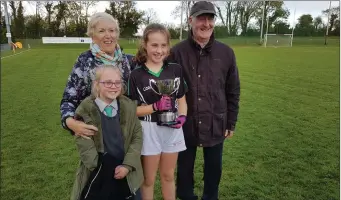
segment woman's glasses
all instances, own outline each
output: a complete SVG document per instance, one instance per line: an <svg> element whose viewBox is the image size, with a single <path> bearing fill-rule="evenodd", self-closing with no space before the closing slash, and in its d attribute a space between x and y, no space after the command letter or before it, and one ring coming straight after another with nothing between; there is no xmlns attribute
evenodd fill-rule
<svg viewBox="0 0 341 200"><path fill-rule="evenodd" d="M112 88L112 87L114 84L116 88L118 88L122 86L122 81L114 81L116 82L108 81L100 81L102 82L98 82L104 85L104 87L108 88Z"/></svg>

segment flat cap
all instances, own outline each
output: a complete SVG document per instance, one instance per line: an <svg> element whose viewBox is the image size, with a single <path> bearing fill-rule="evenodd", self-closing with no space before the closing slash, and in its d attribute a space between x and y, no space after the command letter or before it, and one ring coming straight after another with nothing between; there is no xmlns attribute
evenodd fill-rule
<svg viewBox="0 0 341 200"><path fill-rule="evenodd" d="M200 2L196 2L191 8L190 12L190 16L196 17L202 14L211 14L216 15L215 7L214 6L211 2L205 1L198 1Z"/></svg>

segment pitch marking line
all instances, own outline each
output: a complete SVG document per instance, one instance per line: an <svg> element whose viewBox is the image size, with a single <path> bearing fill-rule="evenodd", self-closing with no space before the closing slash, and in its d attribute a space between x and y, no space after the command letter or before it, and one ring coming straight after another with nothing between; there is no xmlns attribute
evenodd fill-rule
<svg viewBox="0 0 341 200"><path fill-rule="evenodd" d="M1 57L1 60L5 58L7 58L18 55L25 52L32 50L30 49L26 50L25 50L15 54L3 57Z"/></svg>

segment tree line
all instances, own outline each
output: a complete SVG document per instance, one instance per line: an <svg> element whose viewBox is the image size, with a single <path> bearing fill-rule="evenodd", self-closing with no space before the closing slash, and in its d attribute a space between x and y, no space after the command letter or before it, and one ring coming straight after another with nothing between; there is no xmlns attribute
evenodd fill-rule
<svg viewBox="0 0 341 200"><path fill-rule="evenodd" d="M260 36L262 23L262 19L264 19L263 26L263 33L265 33L268 19L268 33L279 34L291 34L292 32L288 19L290 12L284 5L284 1L214 1L218 17L221 23L217 24L215 30L215 36L219 37L238 36L236 35L245 36ZM323 24L322 17L327 16L330 10L329 25L329 35L335 36L339 36L340 24L340 19L339 6L337 7L332 7L331 9L321 10L321 15L317 16L314 18L309 13L294 17L299 21L295 24L294 35L297 36L324 36L326 32L326 28L327 24ZM181 5L186 14L183 24L185 24L184 28L188 30L189 26L185 23L188 19L188 15L190 8L196 1L186 1L178 4L172 14L176 17L180 17Z"/></svg>
<svg viewBox="0 0 341 200"><path fill-rule="evenodd" d="M98 1L42 1L28 2L34 7L36 12L32 15L24 16L24 9L22 1L9 1L9 11L11 14L11 29L12 37L15 41L15 38L21 39L26 38L38 39L42 37L61 37L65 36L72 37L85 37L88 22L90 15L89 10L97 5ZM120 35L123 37L130 37L136 33L139 26L147 22L151 23L150 14L146 11L139 11L136 7L136 2L130 1L124 1L120 2L110 2L109 6L105 11L118 19L121 31ZM1 43L7 43L6 32L6 27L4 13L4 7L1 3L1 25L2 29L1 36Z"/></svg>
<svg viewBox="0 0 341 200"><path fill-rule="evenodd" d="M97 1L42 1L28 2L31 6L35 8L35 14L24 16L24 9L22 1L10 1L8 7L11 14L11 30L13 40L26 38L39 39L44 36L51 37L60 37L64 36L73 37L85 37L88 22L90 15L89 10L97 5ZM290 11L284 7L284 1L214 1L219 21L216 25L215 32L216 37L221 38L235 36L259 36L262 24L262 20L264 16L263 33L265 33L268 19L268 33L283 34L291 33L292 29L289 24L288 19ZM143 11L137 9L136 2L132 1L114 1L109 4L105 11L118 19L121 31L120 35L124 38L133 37L141 26L154 22L160 22L154 10L150 9ZM339 36L340 24L340 18L339 7L333 7L333 8L321 11L321 15L314 18L308 13L297 17L298 22L295 26L294 33L295 36L324 36L327 24L322 23L322 16L326 16L330 11L328 35ZM187 37L187 32L189 28L187 21L190 8L196 1L181 1L175 8L172 13L173 17L180 19L181 5L184 11L183 18L183 37ZM6 29L3 4L1 4L1 43L7 43L6 33ZM172 38L179 38L180 34L180 27L173 24L169 24L165 23L171 34Z"/></svg>

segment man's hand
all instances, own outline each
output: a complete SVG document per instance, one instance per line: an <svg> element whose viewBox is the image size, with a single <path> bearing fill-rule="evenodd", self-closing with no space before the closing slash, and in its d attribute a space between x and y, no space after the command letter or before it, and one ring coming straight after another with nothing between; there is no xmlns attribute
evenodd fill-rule
<svg viewBox="0 0 341 200"><path fill-rule="evenodd" d="M115 173L114 178L117 179L122 179L129 173L129 169L128 169L125 167L121 165L119 167L118 165L115 169Z"/></svg>
<svg viewBox="0 0 341 200"><path fill-rule="evenodd" d="M225 133L225 137L228 138L232 138L234 133L234 131L226 130Z"/></svg>

